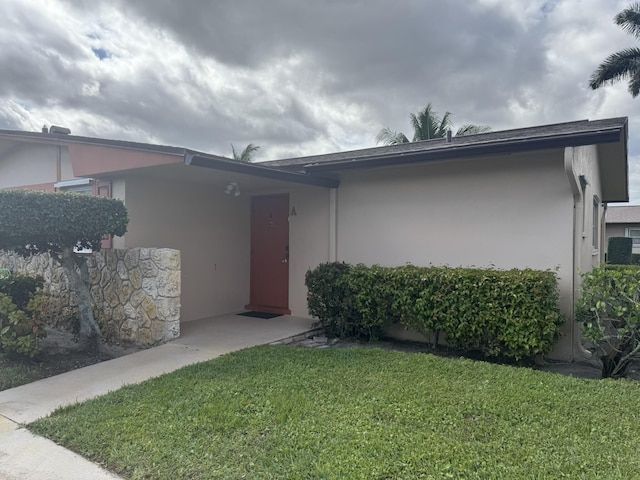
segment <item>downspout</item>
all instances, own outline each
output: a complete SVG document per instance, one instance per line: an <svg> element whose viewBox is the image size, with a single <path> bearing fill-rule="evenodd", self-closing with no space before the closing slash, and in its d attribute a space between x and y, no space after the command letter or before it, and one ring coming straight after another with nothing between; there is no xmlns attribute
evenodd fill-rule
<svg viewBox="0 0 640 480"><path fill-rule="evenodd" d="M573 250L572 267L571 286L572 298L569 307L569 320L571 323L570 331L571 349L571 360L575 361L575 345L587 359L593 355L589 351L585 349L581 343L576 341L575 303L577 295L576 288L579 283L579 276L578 267L581 266L581 253L584 234L584 221L583 217L584 213L584 196L580 181L574 169L574 163L575 147L565 147L564 152L564 169L569 181L573 196Z"/></svg>
<svg viewBox="0 0 640 480"><path fill-rule="evenodd" d="M330 188L329 191L329 250L328 253L329 255L328 262L337 262L337 188Z"/></svg>

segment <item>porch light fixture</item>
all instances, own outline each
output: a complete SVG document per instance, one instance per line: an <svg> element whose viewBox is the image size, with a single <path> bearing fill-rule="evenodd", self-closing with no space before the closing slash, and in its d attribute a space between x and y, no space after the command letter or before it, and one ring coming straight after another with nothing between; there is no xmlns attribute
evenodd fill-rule
<svg viewBox="0 0 640 480"><path fill-rule="evenodd" d="M225 188L225 192L223 192L227 195L231 195L232 194L236 197L240 195L240 191L239 186L236 182L229 182L226 186Z"/></svg>

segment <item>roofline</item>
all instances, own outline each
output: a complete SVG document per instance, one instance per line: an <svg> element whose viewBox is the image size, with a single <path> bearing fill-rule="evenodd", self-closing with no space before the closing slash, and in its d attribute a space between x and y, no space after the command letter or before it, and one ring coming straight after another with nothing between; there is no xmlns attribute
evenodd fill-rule
<svg viewBox="0 0 640 480"><path fill-rule="evenodd" d="M615 143L621 141L621 134L625 133L623 139L626 143L627 120L622 125L602 128L593 131L518 139L508 140L496 140L478 144L460 145L446 143L441 146L427 150L407 152L403 153L393 152L351 159L308 164L303 167L306 172L321 172L393 165L466 158L471 157L525 152L535 150L543 150L585 145L609 143Z"/></svg>
<svg viewBox="0 0 640 480"><path fill-rule="evenodd" d="M337 188L339 185L339 180L331 178L283 170L273 167L268 167L257 164L242 162L217 156L202 154L198 152L188 151L185 154L185 165L195 166L236 173L244 174L288 182L321 187L332 188Z"/></svg>
<svg viewBox="0 0 640 480"><path fill-rule="evenodd" d="M62 134L38 132L30 132L10 130L0 130L0 137L12 138L17 140L21 139L52 143L59 145L65 145L70 143L79 144L83 144L142 151L182 156L186 153L186 148L171 146L129 141L80 136L66 134Z"/></svg>

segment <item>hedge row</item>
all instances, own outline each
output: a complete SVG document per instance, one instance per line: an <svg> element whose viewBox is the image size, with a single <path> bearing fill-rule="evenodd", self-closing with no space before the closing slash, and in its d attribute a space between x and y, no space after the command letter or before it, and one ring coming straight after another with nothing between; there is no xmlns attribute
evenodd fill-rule
<svg viewBox="0 0 640 480"><path fill-rule="evenodd" d="M381 336L386 322L393 321L420 332L438 342L438 338L444 333L448 345L459 351L479 351L486 356L520 359L550 352L561 333L559 329L564 320L559 311L556 273L548 271L522 270L501 271L497 270L406 266L393 268L335 263L326 263L306 273L309 311L332 336L376 339Z"/></svg>
<svg viewBox="0 0 640 480"><path fill-rule="evenodd" d="M607 264L628 265L632 263L632 243L633 239L629 237L612 237L608 239L607 260Z"/></svg>

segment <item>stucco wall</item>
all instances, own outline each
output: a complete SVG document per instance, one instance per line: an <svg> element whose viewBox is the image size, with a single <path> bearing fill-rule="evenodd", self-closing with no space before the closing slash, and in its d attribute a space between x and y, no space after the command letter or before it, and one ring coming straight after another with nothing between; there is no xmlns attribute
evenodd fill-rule
<svg viewBox="0 0 640 480"><path fill-rule="evenodd" d="M222 188L216 188L205 184L177 182L132 176L126 178L126 205L131 220L124 241L126 247L166 247L180 250L182 257L182 321L189 321L241 310L248 301L249 286L250 198L246 195L235 196L225 195Z"/></svg>
<svg viewBox="0 0 640 480"><path fill-rule="evenodd" d="M567 154L572 156L573 170L578 177L582 175L586 179L587 183L584 187L580 187L582 191L581 198L577 200L576 211L576 237L579 241L576 249L580 259L576 268L583 273L589 271L592 267L598 265L603 260L607 245L603 246L604 240L604 214L602 205L598 205L598 244L596 248L593 247L593 228L594 194L602 201L602 197L598 153L597 146L584 146L567 149Z"/></svg>
<svg viewBox="0 0 640 480"><path fill-rule="evenodd" d="M306 299L307 291L304 282L306 272L316 266L329 260L328 254L329 250L329 190L321 187L294 187L284 190L269 190L268 194L289 193L289 211L294 214L289 216L289 308L294 316L308 316L308 312Z"/></svg>
<svg viewBox="0 0 640 480"><path fill-rule="evenodd" d="M0 162L0 188L7 188L48 183L59 181L57 175L57 160L59 154L61 159L61 180L68 180L73 178L70 165L68 150L64 147L59 147L51 145L16 143L16 148L3 153Z"/></svg>
<svg viewBox="0 0 640 480"><path fill-rule="evenodd" d="M564 170L562 152L547 152L497 158L378 169L344 174L338 193L337 253L339 261L396 266L405 264L492 267L503 269L515 268L558 269L562 311L570 312L572 282L573 202L571 190ZM561 339L562 356L569 356L571 349L570 334Z"/></svg>

